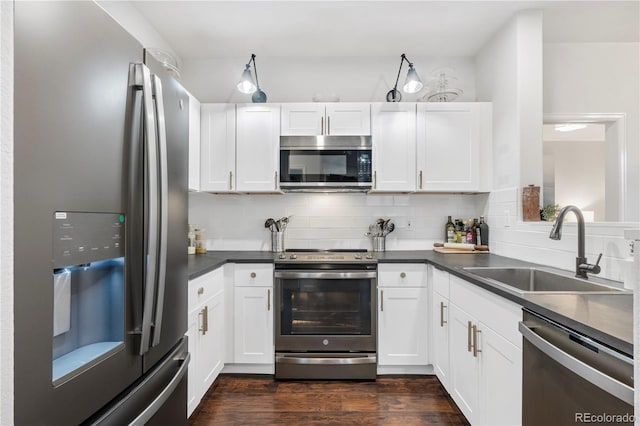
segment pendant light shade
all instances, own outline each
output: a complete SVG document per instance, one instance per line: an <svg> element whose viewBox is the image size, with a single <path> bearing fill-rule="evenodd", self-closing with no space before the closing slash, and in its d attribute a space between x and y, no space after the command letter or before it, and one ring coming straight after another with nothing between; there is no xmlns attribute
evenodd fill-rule
<svg viewBox="0 0 640 426"><path fill-rule="evenodd" d="M402 97L401 93L397 89L399 79L403 63L407 61L409 68L403 89L404 92L412 94L419 92L423 88L423 84L418 75L412 63L407 58L405 54L401 54L401 61L394 87L387 94L385 99L389 102L397 102L401 101Z"/></svg>
<svg viewBox="0 0 640 426"><path fill-rule="evenodd" d="M237 85L238 90L242 93L248 94L252 94L252 102L257 103L265 103L267 100L267 95L260 89L255 59L256 55L252 54L249 62L245 65L245 69L242 74L239 82ZM253 63L254 72L256 77L254 82L251 72L251 63Z"/></svg>
<svg viewBox="0 0 640 426"><path fill-rule="evenodd" d="M242 93L250 94L256 91L257 87L253 80L249 64L247 64L246 67L241 76L241 78L237 85L238 90Z"/></svg>
<svg viewBox="0 0 640 426"><path fill-rule="evenodd" d="M411 93L411 94L419 92L423 88L423 84L418 75L415 69L411 63L409 68L403 89L404 93Z"/></svg>

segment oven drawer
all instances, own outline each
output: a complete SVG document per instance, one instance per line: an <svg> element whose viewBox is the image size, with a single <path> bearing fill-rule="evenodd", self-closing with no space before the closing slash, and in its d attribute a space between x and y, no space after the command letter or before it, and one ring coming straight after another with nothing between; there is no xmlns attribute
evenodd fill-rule
<svg viewBox="0 0 640 426"><path fill-rule="evenodd" d="M378 287L426 287L427 279L427 271L426 264L378 264Z"/></svg>
<svg viewBox="0 0 640 426"><path fill-rule="evenodd" d="M275 362L275 379L349 380L375 380L377 373L377 362L376 353L276 353Z"/></svg>
<svg viewBox="0 0 640 426"><path fill-rule="evenodd" d="M273 264L235 264L234 273L234 282L235 286L259 286L264 287L273 285Z"/></svg>

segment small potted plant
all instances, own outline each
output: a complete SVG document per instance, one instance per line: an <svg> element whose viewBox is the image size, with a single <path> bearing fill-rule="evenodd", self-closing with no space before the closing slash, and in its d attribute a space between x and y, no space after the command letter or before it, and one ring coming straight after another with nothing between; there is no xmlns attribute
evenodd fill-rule
<svg viewBox="0 0 640 426"><path fill-rule="evenodd" d="M540 212L541 214L541 219L544 221L554 221L556 218L560 210L560 208L558 204L548 204L542 208Z"/></svg>

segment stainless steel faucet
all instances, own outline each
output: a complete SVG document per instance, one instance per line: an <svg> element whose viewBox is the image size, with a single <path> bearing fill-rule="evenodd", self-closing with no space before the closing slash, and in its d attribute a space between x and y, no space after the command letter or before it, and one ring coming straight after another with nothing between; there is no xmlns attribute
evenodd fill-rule
<svg viewBox="0 0 640 426"><path fill-rule="evenodd" d="M600 273L601 269L599 265L602 255L602 253L599 254L596 264L589 264L585 255L585 224L583 215L580 209L572 205L570 205L563 208L558 215L550 233L549 238L556 240L560 240L562 235L562 225L566 215L569 211L573 211L577 219L578 231L578 254L576 258L576 272L575 276L584 279L588 279L587 272L594 274Z"/></svg>

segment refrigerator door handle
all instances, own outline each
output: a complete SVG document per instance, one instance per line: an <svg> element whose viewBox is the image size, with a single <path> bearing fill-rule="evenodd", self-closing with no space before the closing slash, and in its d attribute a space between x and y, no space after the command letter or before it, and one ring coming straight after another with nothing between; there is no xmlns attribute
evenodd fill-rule
<svg viewBox="0 0 640 426"><path fill-rule="evenodd" d="M145 425L162 406L173 393L187 372L191 356L190 352L173 358L174 361L182 361L181 365L176 373L169 383L153 401L150 405L131 422L130 425Z"/></svg>
<svg viewBox="0 0 640 426"><path fill-rule="evenodd" d="M156 135L156 122L153 102L151 74L149 68L142 64L136 64L136 72L142 76L145 154L145 169L147 174L148 196L149 197L146 215L145 243L146 251L145 256L143 312L140 349L140 355L145 354L149 349L150 338L157 277L159 217L158 204L159 185L158 178L158 147Z"/></svg>
<svg viewBox="0 0 640 426"><path fill-rule="evenodd" d="M166 275L168 219L168 175L165 113L161 79L157 76L153 76L153 86L155 98L158 138L158 161L160 202L159 211L160 218L159 223L160 228L159 235L159 254L157 264L157 291L153 333L153 339L152 346L157 346L160 342L163 313Z"/></svg>

